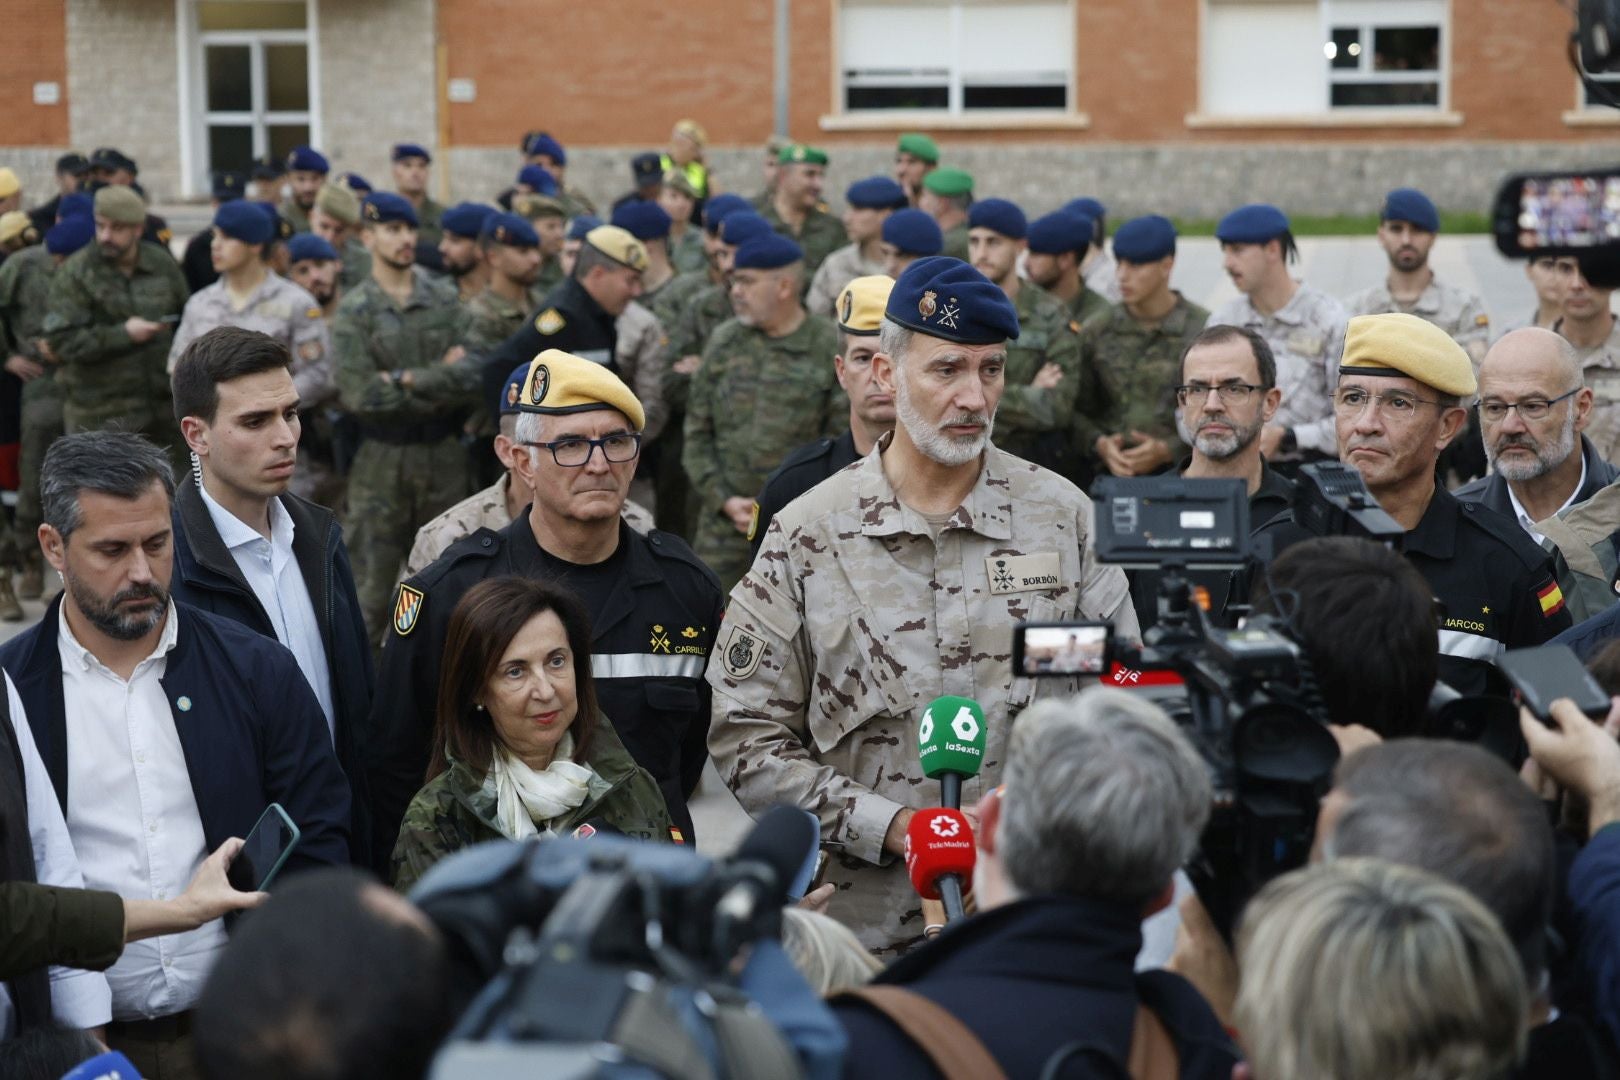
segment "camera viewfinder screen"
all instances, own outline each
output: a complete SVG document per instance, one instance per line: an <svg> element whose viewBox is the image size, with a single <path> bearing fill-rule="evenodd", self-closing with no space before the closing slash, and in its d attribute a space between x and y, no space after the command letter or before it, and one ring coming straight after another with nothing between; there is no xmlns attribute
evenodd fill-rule
<svg viewBox="0 0 1620 1080"><path fill-rule="evenodd" d="M1620 241L1620 176L1563 176L1551 178L1526 179L1521 190L1518 224L1519 246L1528 251L1545 248L1594 246Z"/></svg>
<svg viewBox="0 0 1620 1080"><path fill-rule="evenodd" d="M1030 676L1048 674L1102 675L1105 670L1109 626L1033 626L1024 628L1023 675Z"/></svg>

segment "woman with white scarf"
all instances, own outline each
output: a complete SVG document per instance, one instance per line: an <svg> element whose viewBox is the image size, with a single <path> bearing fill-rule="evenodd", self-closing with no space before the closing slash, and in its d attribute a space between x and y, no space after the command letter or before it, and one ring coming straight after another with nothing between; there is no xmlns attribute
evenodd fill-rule
<svg viewBox="0 0 1620 1080"><path fill-rule="evenodd" d="M455 608L449 624L437 706L433 756L425 784L409 805L391 860L394 885L404 892L436 861L462 848L490 839L526 840L551 835L588 835L604 829L639 838L670 841L673 834L664 799L651 775L633 762L607 718L600 714L591 672L590 633L585 610L570 593L543 580L510 577L487 580L470 589Z"/></svg>

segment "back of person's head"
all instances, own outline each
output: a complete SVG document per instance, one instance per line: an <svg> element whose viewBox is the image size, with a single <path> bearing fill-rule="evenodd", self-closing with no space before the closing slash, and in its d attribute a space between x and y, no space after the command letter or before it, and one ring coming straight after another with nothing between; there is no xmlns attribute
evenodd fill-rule
<svg viewBox="0 0 1620 1080"><path fill-rule="evenodd" d="M1502 760L1477 746L1440 740L1412 739L1365 748L1342 761L1335 775L1334 821L1323 839L1322 854L1329 859L1352 856L1375 857L1424 869L1468 891L1497 917L1520 956L1527 983L1533 990L1541 984L1546 966L1546 930L1552 913L1557 869L1553 832L1539 799Z"/></svg>
<svg viewBox="0 0 1620 1080"><path fill-rule="evenodd" d="M1438 639L1432 591L1417 570L1400 555L1372 541L1347 537L1318 537L1288 547L1258 578L1252 597L1254 613L1287 615L1306 653L1332 722L1364 725L1387 739L1421 731L1438 671Z"/></svg>
<svg viewBox="0 0 1620 1080"><path fill-rule="evenodd" d="M103 1047L86 1031L71 1028L49 1027L30 1029L8 1039L0 1039L0 1076L8 1080L58 1080L76 1066L102 1053Z"/></svg>
<svg viewBox="0 0 1620 1080"><path fill-rule="evenodd" d="M282 342L262 332L231 326L214 328L193 340L181 354L171 377L174 412L177 420L195 417L212 424L220 402L218 384L266 371L290 369L291 354Z"/></svg>
<svg viewBox="0 0 1620 1080"><path fill-rule="evenodd" d="M1179 728L1156 706L1122 690L1095 686L1072 698L1039 702L1016 718L1010 737L996 846L1008 883L1022 895L1065 894L1141 906L1164 891L1174 873L1194 852L1211 809L1212 787L1207 766Z"/></svg>
<svg viewBox="0 0 1620 1080"><path fill-rule="evenodd" d="M198 1003L195 1030L196 1056L203 1076L211 1080L409 1080L423 1076L451 1020L444 946L428 921L405 900L357 870L336 868L309 872L285 882L262 908L245 917L218 960Z"/></svg>
<svg viewBox="0 0 1620 1080"><path fill-rule="evenodd" d="M1509 1072L1523 1052L1526 1041L1528 998L1516 954L1493 915L1464 890L1422 870L1371 859L1345 859L1297 870L1268 884L1246 908L1236 941L1241 980L1234 1016L1254 1080L1492 1080Z"/></svg>
<svg viewBox="0 0 1620 1080"><path fill-rule="evenodd" d="M794 966L823 998L865 984L882 968L879 962L866 950L848 927L827 915L791 905L783 909L782 943Z"/></svg>

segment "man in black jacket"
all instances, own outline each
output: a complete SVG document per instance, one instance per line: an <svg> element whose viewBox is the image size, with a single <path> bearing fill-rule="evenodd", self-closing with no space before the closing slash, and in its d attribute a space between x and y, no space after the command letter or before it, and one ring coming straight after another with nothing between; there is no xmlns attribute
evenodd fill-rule
<svg viewBox="0 0 1620 1080"><path fill-rule="evenodd" d="M237 622L288 647L322 706L339 760L349 780L354 809L353 852L356 862L365 863L368 826L359 748L375 685L372 663L347 552L333 512L289 493L300 434L299 397L290 373L291 354L276 338L251 330L223 326L199 337L179 358L173 376L175 414L193 454L193 477L178 486L174 506L176 569L173 591L177 598Z"/></svg>

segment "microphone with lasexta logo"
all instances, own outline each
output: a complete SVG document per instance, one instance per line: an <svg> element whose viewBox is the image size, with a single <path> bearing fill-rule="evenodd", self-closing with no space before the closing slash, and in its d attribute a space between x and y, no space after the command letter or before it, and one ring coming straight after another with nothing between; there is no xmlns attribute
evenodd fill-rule
<svg viewBox="0 0 1620 1080"><path fill-rule="evenodd" d="M975 700L957 696L942 696L934 700L924 711L918 729L919 758L925 777L940 780L943 806L953 809L960 809L962 780L978 775L983 760L987 736L983 710Z"/></svg>
<svg viewBox="0 0 1620 1080"><path fill-rule="evenodd" d="M969 822L960 810L949 808L933 808L917 811L908 825L905 850L905 863L914 888L925 900L940 900L944 904L947 920L953 922L964 918L963 885L970 881L975 861L975 843Z"/></svg>

